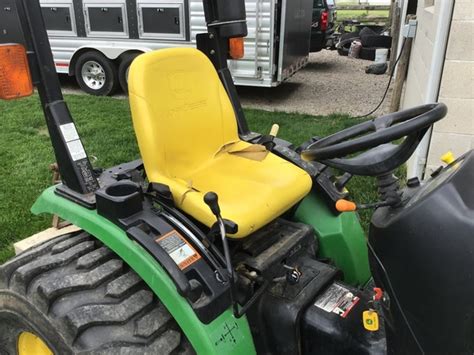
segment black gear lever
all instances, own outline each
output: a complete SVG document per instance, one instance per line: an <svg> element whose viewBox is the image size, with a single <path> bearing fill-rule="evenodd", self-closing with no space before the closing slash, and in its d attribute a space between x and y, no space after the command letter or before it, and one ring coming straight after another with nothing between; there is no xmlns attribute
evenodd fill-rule
<svg viewBox="0 0 474 355"><path fill-rule="evenodd" d="M207 192L204 197L204 201L209 207L216 218L218 223L222 242L224 250L224 254L226 262L227 271L228 271L231 282L233 283L233 271L228 244L226 236L226 232L225 225L220 213L220 208L218 202L218 195L214 192Z"/></svg>
<svg viewBox="0 0 474 355"><path fill-rule="evenodd" d="M207 192L204 197L204 201L210 208L213 214L218 218L220 218L220 208L218 202L218 195L214 192Z"/></svg>
<svg viewBox="0 0 474 355"><path fill-rule="evenodd" d="M245 313L239 311L237 303L235 302L234 291L234 279L233 268L230 255L228 243L226 236L226 232L225 225L220 213L221 213L220 208L218 202L218 195L214 192L207 192L204 197L204 202L208 205L212 212L215 216L218 224L222 242L224 250L224 255L230 283L230 296L235 318L236 317L239 318Z"/></svg>

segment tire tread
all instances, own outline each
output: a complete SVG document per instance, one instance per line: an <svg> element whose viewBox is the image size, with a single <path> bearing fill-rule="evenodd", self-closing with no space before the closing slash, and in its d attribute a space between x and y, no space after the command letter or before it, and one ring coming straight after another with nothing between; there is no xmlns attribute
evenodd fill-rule
<svg viewBox="0 0 474 355"><path fill-rule="evenodd" d="M0 266L0 289L8 289L26 300L47 317L58 333L65 339L75 354L169 354L194 353L189 343L170 314L139 276L109 249L88 234L82 232L53 239L19 255L12 260Z"/></svg>

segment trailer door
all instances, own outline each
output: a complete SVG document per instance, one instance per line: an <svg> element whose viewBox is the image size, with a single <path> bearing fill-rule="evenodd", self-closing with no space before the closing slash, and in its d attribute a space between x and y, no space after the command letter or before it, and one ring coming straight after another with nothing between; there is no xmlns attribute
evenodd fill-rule
<svg viewBox="0 0 474 355"><path fill-rule="evenodd" d="M281 12L280 39L279 48L277 80L281 81L286 79L303 66L307 61L309 54L310 39L312 18L312 8L313 0L282 0L281 7Z"/></svg>
<svg viewBox="0 0 474 355"><path fill-rule="evenodd" d="M24 43L24 39L20 25L20 22L18 17L14 0L2 0L2 3L0 7L0 43Z"/></svg>
<svg viewBox="0 0 474 355"><path fill-rule="evenodd" d="M61 2L49 0L42 0L40 3L43 17L48 34L48 35L67 36L77 36L75 21L75 17L73 7L73 0L65 0Z"/></svg>

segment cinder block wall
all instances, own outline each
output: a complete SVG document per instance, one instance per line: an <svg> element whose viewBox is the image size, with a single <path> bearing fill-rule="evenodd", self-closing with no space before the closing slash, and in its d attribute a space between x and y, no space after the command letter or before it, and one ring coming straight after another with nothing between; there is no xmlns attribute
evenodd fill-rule
<svg viewBox="0 0 474 355"><path fill-rule="evenodd" d="M427 173L429 173L440 165L439 157L450 149L457 157L469 150L474 148L474 0L456 0L453 15L439 96L439 101L444 102L448 105L449 112L446 118L434 126L427 162ZM439 13L439 2L448 0L434 0L434 6L426 6L429 1L419 0L417 13L418 23L417 35L414 41L403 101L403 108L411 107L424 102L433 50L433 44L439 17L444 15Z"/></svg>

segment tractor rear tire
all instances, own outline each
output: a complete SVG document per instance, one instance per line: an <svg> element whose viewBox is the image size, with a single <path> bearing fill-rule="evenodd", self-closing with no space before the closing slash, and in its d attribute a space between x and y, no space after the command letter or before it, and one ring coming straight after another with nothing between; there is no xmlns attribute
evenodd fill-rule
<svg viewBox="0 0 474 355"><path fill-rule="evenodd" d="M132 270L112 251L85 232L58 237L33 248L19 255L0 267L0 354L25 354L37 351L19 349L20 337L31 339L32 348L37 336L53 354L194 354L192 347L168 311L136 273ZM29 342L20 342L24 346Z"/></svg>

